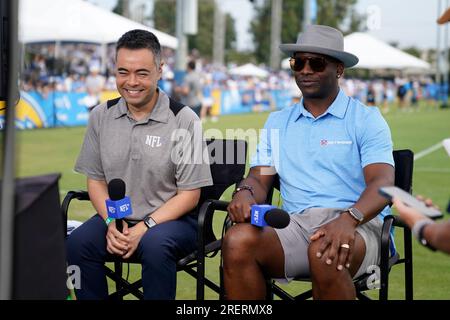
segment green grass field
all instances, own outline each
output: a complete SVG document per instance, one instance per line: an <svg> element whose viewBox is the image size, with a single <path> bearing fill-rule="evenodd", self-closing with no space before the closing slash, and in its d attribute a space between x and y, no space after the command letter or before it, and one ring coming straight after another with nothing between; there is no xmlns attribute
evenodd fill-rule
<svg viewBox="0 0 450 320"><path fill-rule="evenodd" d="M19 132L17 136L17 171L19 176L37 175L58 172L62 174L60 182L61 198L69 190L85 189L85 177L75 173L73 167L80 148L85 130L85 127L69 128L45 129ZM438 110L423 105L413 111L401 111L394 108L384 116L391 128L395 149L409 148L417 153L430 147L450 136L450 110ZM434 253L422 247L414 240L414 299L450 299L450 256L440 253ZM435 203L445 210L450 197L450 159L442 147L434 152L415 161L413 193L431 196ZM216 128L223 132L227 129L249 129L262 127L268 113L224 116L216 123L206 123L204 129ZM195 299L195 281L184 273L178 273L177 299ZM403 299L403 267L394 268L390 274L390 299ZM75 204L71 207L70 219L84 220L92 215L93 210L89 203ZM218 258L207 259L207 275L213 279L218 279ZM284 287L289 291L295 292L309 285L296 282ZM140 273L140 267L131 266L130 279L138 277ZM217 295L207 289L206 299L218 299ZM397 247L402 247L401 232L396 237ZM220 231L221 214L216 221L216 228ZM228 190L222 198L228 200L232 190ZM370 294L378 294L375 290Z"/></svg>

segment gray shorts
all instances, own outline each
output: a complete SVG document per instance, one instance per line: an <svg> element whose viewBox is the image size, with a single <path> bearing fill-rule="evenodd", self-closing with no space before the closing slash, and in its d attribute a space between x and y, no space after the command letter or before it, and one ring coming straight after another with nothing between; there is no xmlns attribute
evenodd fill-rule
<svg viewBox="0 0 450 320"><path fill-rule="evenodd" d="M285 229L275 229L284 251L285 259L285 279L278 279L282 281L290 281L295 277L308 278L310 275L308 257L308 249L310 242L310 238L318 228L336 218L342 213L343 209L323 208L311 208L303 211L302 213L292 214L290 223ZM361 265L354 277L355 278L366 272L370 266L379 265L380 253L380 243L382 228L382 222L377 216L371 220L357 227L356 230L362 237L365 243L366 249L365 256Z"/></svg>

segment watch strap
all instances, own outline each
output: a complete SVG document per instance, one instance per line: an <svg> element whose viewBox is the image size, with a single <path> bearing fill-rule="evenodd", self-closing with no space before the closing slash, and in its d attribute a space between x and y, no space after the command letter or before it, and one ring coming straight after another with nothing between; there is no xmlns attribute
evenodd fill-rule
<svg viewBox="0 0 450 320"><path fill-rule="evenodd" d="M424 237L424 230L427 225L434 224L433 220L427 219L422 219L415 223L411 231L413 234L418 240L422 245L434 251L436 251L436 249L428 243L428 242Z"/></svg>
<svg viewBox="0 0 450 320"><path fill-rule="evenodd" d="M249 185L242 185L238 187L233 191L232 195L232 199L238 192L245 190L247 190L252 194L250 195L254 196L253 187Z"/></svg>
<svg viewBox="0 0 450 320"><path fill-rule="evenodd" d="M364 214L360 211L354 207L351 207L347 209L347 211L354 219L358 221L359 225L364 219Z"/></svg>

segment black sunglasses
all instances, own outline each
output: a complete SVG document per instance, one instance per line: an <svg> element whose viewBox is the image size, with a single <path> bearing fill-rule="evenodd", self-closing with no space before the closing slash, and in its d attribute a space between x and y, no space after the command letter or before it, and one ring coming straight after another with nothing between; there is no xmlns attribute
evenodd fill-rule
<svg viewBox="0 0 450 320"><path fill-rule="evenodd" d="M302 71L305 66L307 61L309 64L309 66L313 72L320 72L324 71L328 63L328 62L325 58L321 57L291 57L289 61L290 61L290 66L293 71L297 72Z"/></svg>

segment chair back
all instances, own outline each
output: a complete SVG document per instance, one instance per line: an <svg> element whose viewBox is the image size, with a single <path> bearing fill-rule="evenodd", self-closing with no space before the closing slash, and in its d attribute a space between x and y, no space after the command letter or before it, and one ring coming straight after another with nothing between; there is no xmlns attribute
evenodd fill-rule
<svg viewBox="0 0 450 320"><path fill-rule="evenodd" d="M244 177L246 165L247 149L247 144L245 140L212 139L206 140L210 164L210 168L213 181L213 185L201 188L201 195L197 212L202 204L207 200L219 200L226 189L235 184L238 184ZM206 245L217 240L213 228L213 216L209 214L205 219L203 226L204 237Z"/></svg>
<svg viewBox="0 0 450 320"><path fill-rule="evenodd" d="M212 175L213 185L201 188L201 194L198 207L192 211L191 215L197 215L201 207L205 204L212 202L206 200L219 200L225 190L231 186L240 182L243 178L245 173L247 152L247 142L242 140L210 139L206 141L211 173ZM219 293L220 288L216 284L205 277L205 256L213 257L220 249L220 242L216 240L212 226L213 212L198 220L198 228L199 232L198 249L177 261L177 271L183 270L197 279L197 299L204 299L204 286L206 285ZM109 299L117 299L121 300L126 294L130 293L139 299L144 299L143 292L139 290L142 286L142 280L140 279L132 283L122 278L122 262L135 263L140 263L138 257L134 255L126 261L120 258L112 257L106 262L114 262L114 270L105 265L105 269L106 275L116 283L116 292L110 294ZM67 216L69 205L72 199L85 200L89 200L89 194L85 191L69 191L64 199L62 207L64 219L67 223Z"/></svg>
<svg viewBox="0 0 450 320"><path fill-rule="evenodd" d="M412 193L412 181L413 175L414 155L412 151L408 149L402 150L394 150L393 155L395 166L395 186L400 188L407 192ZM275 175L271 190L268 193L267 199L267 203L271 203L274 189L280 190L280 180L278 175L279 174Z"/></svg>
<svg viewBox="0 0 450 320"><path fill-rule="evenodd" d="M400 188L407 192L411 193L412 191L413 166L414 160L414 156L411 150L406 149L404 150L397 150L393 151L393 155L395 164L395 186Z"/></svg>
<svg viewBox="0 0 450 320"><path fill-rule="evenodd" d="M213 185L201 188L201 197L199 203L201 203L205 200L210 199L218 200L226 189L232 185L238 183L243 179L245 172L245 167L247 152L247 144L245 140L210 139L212 140L207 140L207 145L210 164L211 173L213 181Z"/></svg>
<svg viewBox="0 0 450 320"><path fill-rule="evenodd" d="M405 264L405 294L406 300L412 300L412 290L413 286L412 269L412 254L411 231L405 227L404 234L404 258L401 259L395 248L392 230L394 226L405 226L393 216L389 215L384 219L381 241L381 252L380 271L381 275L380 286L380 300L387 300L388 296L388 281L389 271L393 265L403 263ZM394 150L393 155L395 166L395 185L407 192L412 193L413 168L414 162L414 153L410 150L406 149L404 150ZM364 274L354 280L357 295L359 299L370 299L362 292L369 289L367 285L370 281L367 280L373 275L369 274ZM272 283L270 293L274 293L283 299L290 299L301 300L312 296L312 291L310 290L294 297L281 289L276 285ZM279 176L275 174L275 178L272 187L268 193L267 203L271 203L274 189L280 190L280 183Z"/></svg>

